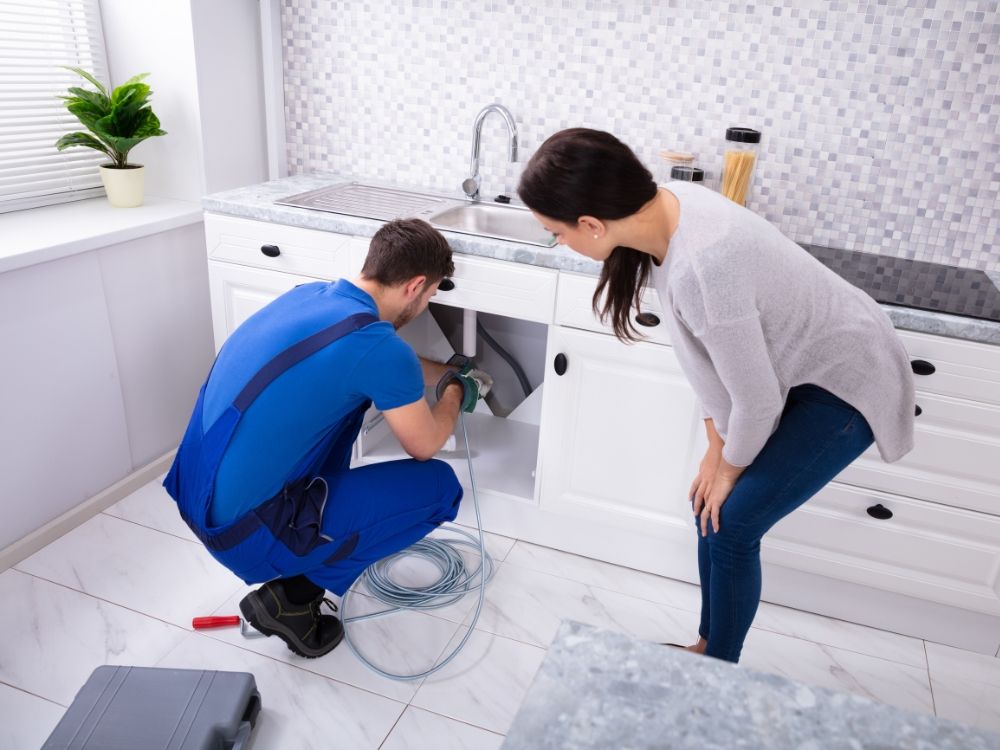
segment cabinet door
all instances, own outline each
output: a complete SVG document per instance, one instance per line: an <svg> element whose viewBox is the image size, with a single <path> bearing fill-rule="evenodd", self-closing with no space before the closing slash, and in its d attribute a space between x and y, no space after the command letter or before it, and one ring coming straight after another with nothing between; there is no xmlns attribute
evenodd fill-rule
<svg viewBox="0 0 1000 750"><path fill-rule="evenodd" d="M300 284L314 282L315 278L239 266L233 264L209 261L209 274L213 324L216 352L220 349L226 338L245 320L279 296Z"/></svg>
<svg viewBox="0 0 1000 750"><path fill-rule="evenodd" d="M782 566L991 615L1000 615L1000 518L832 482L796 511L782 519L763 540L763 560Z"/></svg>
<svg viewBox="0 0 1000 750"><path fill-rule="evenodd" d="M706 445L703 424L693 391L682 372L671 347L646 343L626 345L611 336L558 327L550 328L541 433L541 507L648 534L681 528L694 541L693 521L686 494Z"/></svg>

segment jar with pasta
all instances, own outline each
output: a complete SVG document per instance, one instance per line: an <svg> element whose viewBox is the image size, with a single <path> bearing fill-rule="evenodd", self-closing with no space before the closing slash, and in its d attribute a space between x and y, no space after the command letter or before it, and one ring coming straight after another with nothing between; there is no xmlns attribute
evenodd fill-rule
<svg viewBox="0 0 1000 750"><path fill-rule="evenodd" d="M760 131L739 127L731 127L726 130L725 151L720 186L720 192L728 198L741 205L745 206L757 160L761 135Z"/></svg>

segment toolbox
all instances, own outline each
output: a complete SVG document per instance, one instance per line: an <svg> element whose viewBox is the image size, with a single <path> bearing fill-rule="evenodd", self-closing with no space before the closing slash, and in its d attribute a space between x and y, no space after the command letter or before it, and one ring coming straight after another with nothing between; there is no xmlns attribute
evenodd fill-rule
<svg viewBox="0 0 1000 750"><path fill-rule="evenodd" d="M262 704L254 677L251 673L123 666L100 666L92 673L44 745L42 750L225 750L246 750Z"/></svg>

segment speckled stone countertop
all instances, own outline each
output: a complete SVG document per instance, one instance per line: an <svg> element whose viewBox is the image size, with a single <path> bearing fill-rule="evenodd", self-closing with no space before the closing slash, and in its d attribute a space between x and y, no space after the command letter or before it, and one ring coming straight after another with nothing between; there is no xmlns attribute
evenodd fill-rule
<svg viewBox="0 0 1000 750"><path fill-rule="evenodd" d="M859 696L806 686L776 675L770 675L573 622L564 622L538 671L502 745L503 750L607 750L669 749L674 750L736 750L746 748L777 750L996 750L1000 745L1000 735L953 722L872 702Z"/></svg>
<svg viewBox="0 0 1000 750"><path fill-rule="evenodd" d="M204 198L202 204L205 211L251 219L358 236L372 236L384 222L380 221L276 204L277 199L348 181L371 182L359 177L333 172L294 176L256 185L213 194ZM592 275L599 274L601 265L560 246L549 248L444 231L454 252ZM1000 345L1000 322L882 304L896 328L967 340ZM422 187L409 185L387 185L422 192ZM990 278L1000 287L1000 273L990 273ZM446 197L465 199L459 190Z"/></svg>

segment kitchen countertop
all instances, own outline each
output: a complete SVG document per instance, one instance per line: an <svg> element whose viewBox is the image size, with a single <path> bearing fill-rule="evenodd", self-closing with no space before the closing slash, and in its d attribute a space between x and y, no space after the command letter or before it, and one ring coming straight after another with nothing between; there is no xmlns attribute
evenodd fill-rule
<svg viewBox="0 0 1000 750"><path fill-rule="evenodd" d="M931 716L876 703L852 694L811 687L790 680L574 622L564 621L527 693L502 746L504 750L672 748L696 750L754 748L813 750L976 750L1000 747L1000 735Z"/></svg>
<svg viewBox="0 0 1000 750"><path fill-rule="evenodd" d="M203 199L202 206L208 212L357 236L371 236L383 225L381 221L275 204L274 200L338 183L352 181L367 182L364 178L332 172L294 176L210 195ZM562 246L549 248L443 231L454 251L460 253L596 276L600 270L600 264L583 257ZM1000 322L888 304L881 304L895 326L901 329L985 343L1000 345ZM988 273L989 278L1000 288L1000 273ZM389 185L404 189L422 191L420 187L409 185ZM824 248L806 248L814 255L829 251ZM447 197L465 199L460 191L456 190Z"/></svg>

